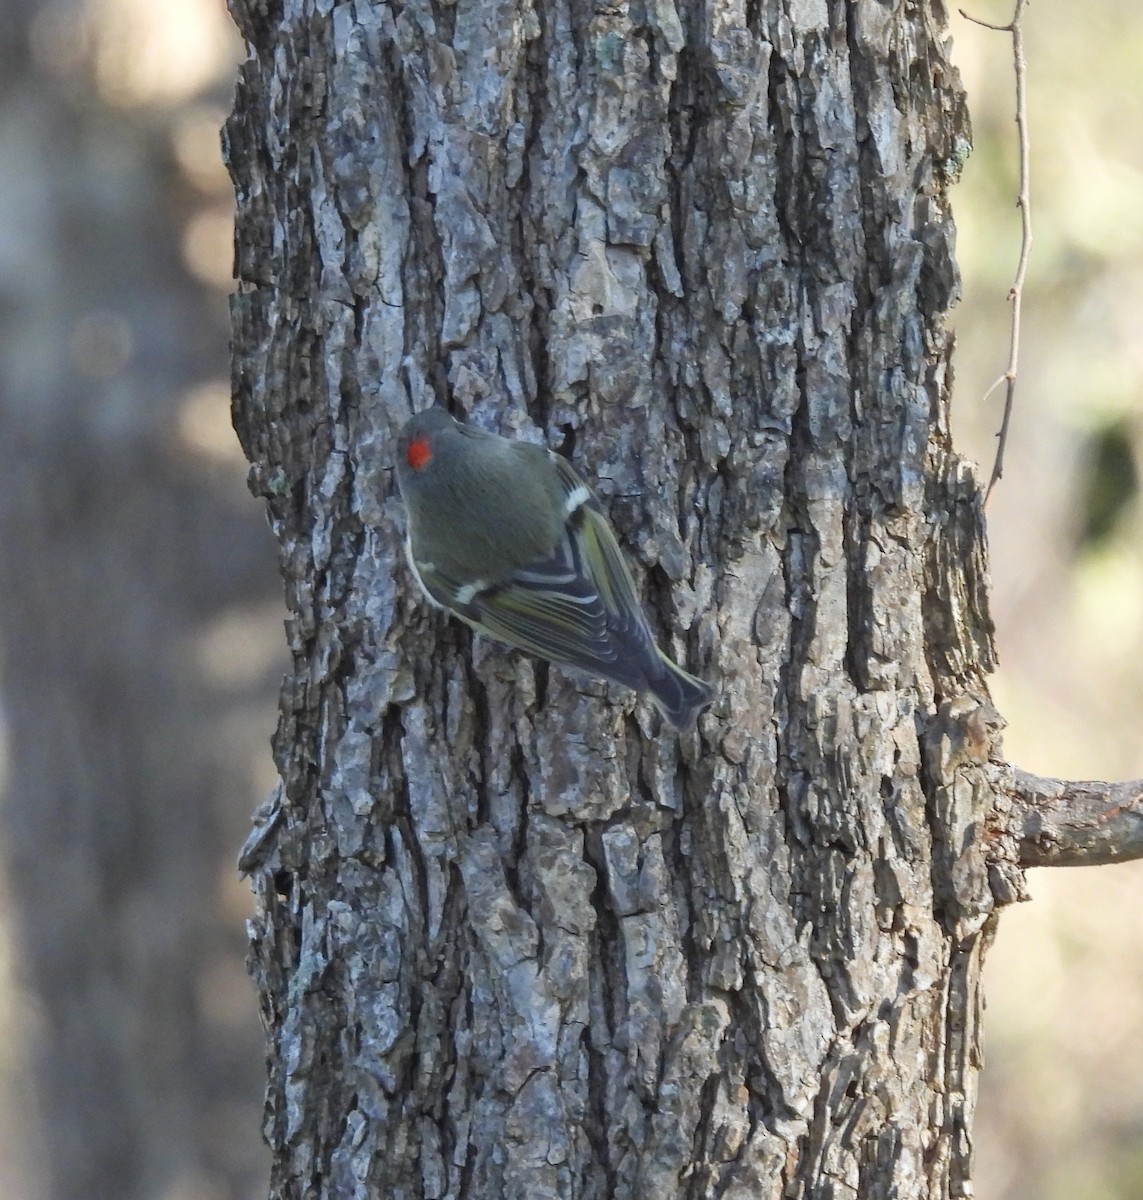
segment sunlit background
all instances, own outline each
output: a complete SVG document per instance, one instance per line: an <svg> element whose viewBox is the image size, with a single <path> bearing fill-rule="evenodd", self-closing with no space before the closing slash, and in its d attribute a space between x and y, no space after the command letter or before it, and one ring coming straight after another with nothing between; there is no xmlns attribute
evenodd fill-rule
<svg viewBox="0 0 1143 1200"><path fill-rule="evenodd" d="M992 691L1008 722L1004 745L1010 761L1039 774L1081 779L1143 778L1143 514L1138 485L1143 453L1143 9L1133 0L1097 0L1080 6L1037 2L1026 9L1034 239L1025 303L1018 393L1004 476L989 509L994 614L1002 666ZM976 1130L978 1195L989 1200L1139 1200L1143 1189L1143 862L1113 867L1032 871L1032 902L1004 912L986 970L985 1062ZM955 198L964 297L953 318L959 336L954 427L962 450L990 468L1003 394L980 400L1007 361L1009 311L1006 300L1019 249L1011 39L954 18L955 53L969 96L977 143ZM991 1L967 11L998 23L1008 19L1012 6Z"/></svg>
<svg viewBox="0 0 1143 1200"><path fill-rule="evenodd" d="M242 961L242 923L249 901L232 863L250 813L273 778L269 752L277 682L286 665L272 546L258 505L244 493L245 466L228 423L226 301L231 269L231 196L217 144L241 47L220 0L0 0L8 31L28 30L0 54L0 437L55 405L69 387L78 398L53 419L84 432L86 452L41 466L75 491L69 532L93 503L80 486L126 451L104 503L130 509L133 482L171 491L170 545L202 554L202 596L155 643L179 641L178 674L193 684L155 693L146 703L201 714L204 730L154 764L147 804L185 806L180 784L162 775L193 742L212 784L190 792L212 834L203 859L192 859L190 833L150 829L146 813L131 817L137 855L127 873L172 851L194 867L176 892L196 915L186 1003L197 1024L182 1098L142 1097L134 1143L155 1136L137 1190L116 1200L249 1200L265 1194L266 1153L259 1140L262 1042ZM989 510L995 613L1002 669L993 682L1010 760L1035 773L1077 778L1143 777L1143 515L1137 483L1143 446L1143 12L1135 0L1093 0L1081 7L1036 3L1027 14L1035 241L1027 285L1018 396L1005 473ZM1033 902L1005 912L987 970L986 1062L976 1129L978 1195L988 1200L1138 1200L1143 1187L1143 865L1031 874ZM976 145L956 197L964 300L953 316L958 335L955 425L959 446L988 472L1003 396L982 397L1006 365L1009 313L1006 297L1019 252L1011 42L954 17L955 54L971 99ZM68 1137L43 1129L38 1077L66 1018L36 998L17 935L10 922L0 947L0 1194L11 1200L57 1200L45 1162L66 1150ZM86 536L64 554L33 538L18 550L24 573L44 572L44 608L54 595L51 570L90 573L93 606L122 574L85 563ZM162 561L167 526L143 513L120 537L125 564L137 553L154 577L176 569ZM98 679L109 704L144 678L106 679L66 613L56 641ZM8 731L15 729L27 667L9 626L3 663ZM162 891L110 922L112 950L123 928L154 925ZM13 873L44 843L30 817L28 841L4 852ZM145 614L117 634L116 647L147 636ZM17 504L0 502L6 533L24 528ZM31 436L19 453L30 460L60 439ZM975 14L1003 22L1011 7L982 0ZM45 367L34 322L48 322L52 363ZM157 284L129 264L136 251L159 274ZM83 229L85 206L113 232ZM93 983L114 1010L114 977ZM181 961L174 943L154 952L159 963ZM179 295L156 306L146 287ZM4 885L4 913L14 913L12 881ZM74 881L61 862L60 891Z"/></svg>

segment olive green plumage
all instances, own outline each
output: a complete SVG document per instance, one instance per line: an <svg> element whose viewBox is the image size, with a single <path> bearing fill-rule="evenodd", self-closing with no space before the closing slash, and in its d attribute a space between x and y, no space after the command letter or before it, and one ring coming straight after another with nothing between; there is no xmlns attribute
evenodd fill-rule
<svg viewBox="0 0 1143 1200"><path fill-rule="evenodd" d="M478 630L536 656L649 693L667 719L678 728L688 728L715 695L712 686L682 670L657 648L617 540L596 498L565 459L535 444L511 440L459 423L438 407L414 415L401 432L397 461L398 479L408 515L407 552L416 577L427 596Z"/></svg>

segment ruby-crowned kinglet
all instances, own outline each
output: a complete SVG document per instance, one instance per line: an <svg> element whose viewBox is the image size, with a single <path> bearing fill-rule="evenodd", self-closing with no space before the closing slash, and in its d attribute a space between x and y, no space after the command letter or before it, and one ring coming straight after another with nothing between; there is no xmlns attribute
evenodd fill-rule
<svg viewBox="0 0 1143 1200"><path fill-rule="evenodd" d="M439 407L416 414L401 431L397 461L398 480L408 516L407 555L417 578L428 599L449 610L478 631L545 659L649 693L668 721L678 729L688 729L715 694L713 686L683 671L657 648L617 540L596 498L565 459L539 446L505 438L459 423Z"/></svg>

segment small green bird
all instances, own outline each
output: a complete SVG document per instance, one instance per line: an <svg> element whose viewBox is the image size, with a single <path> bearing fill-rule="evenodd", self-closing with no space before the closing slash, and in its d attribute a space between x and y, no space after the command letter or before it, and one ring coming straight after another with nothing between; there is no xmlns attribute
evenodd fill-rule
<svg viewBox="0 0 1143 1200"><path fill-rule="evenodd" d="M504 438L458 422L436 406L415 415L401 431L397 462L398 481L408 515L407 554L418 581L430 600L454 613L477 631L560 665L575 668L651 695L668 721L678 729L688 729L716 694L713 686L685 672L657 648L615 535L595 496L565 459L537 445Z"/></svg>

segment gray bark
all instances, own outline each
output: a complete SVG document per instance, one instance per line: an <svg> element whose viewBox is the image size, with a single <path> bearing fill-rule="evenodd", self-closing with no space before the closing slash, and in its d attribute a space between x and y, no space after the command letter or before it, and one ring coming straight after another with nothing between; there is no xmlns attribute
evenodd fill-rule
<svg viewBox="0 0 1143 1200"><path fill-rule="evenodd" d="M239 201L234 347L235 422L280 542L294 662L275 743L282 787L246 852L259 905L251 955L272 1046L266 1132L274 1153L274 1197L927 1197L968 1195L979 1042L980 970L994 907L981 835L998 726L982 680L993 665L978 487L947 434L950 339L941 322L957 288L947 191L967 150L968 126L939 4L577 4L576 0L325 5L233 3L248 49L226 142ZM675 737L626 692L581 682L476 638L421 603L400 554L402 516L392 477L395 433L410 411L437 400L485 426L542 439L565 452L598 490L634 562L665 645L722 689L694 736Z"/></svg>
<svg viewBox="0 0 1143 1200"><path fill-rule="evenodd" d="M1143 858L1143 780L1110 783L1099 781L1070 781L1036 776L1004 764L996 769L1000 800L991 826L1000 849L992 856L1018 862L1022 867L1107 865Z"/></svg>

